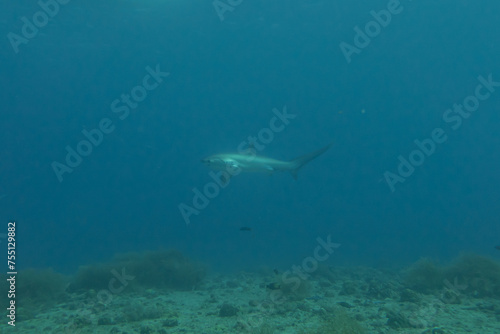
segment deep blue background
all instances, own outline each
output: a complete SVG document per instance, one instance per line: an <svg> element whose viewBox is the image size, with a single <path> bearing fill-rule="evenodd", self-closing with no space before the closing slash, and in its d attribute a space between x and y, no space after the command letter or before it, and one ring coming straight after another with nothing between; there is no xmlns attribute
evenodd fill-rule
<svg viewBox="0 0 500 334"><path fill-rule="evenodd" d="M499 242L500 88L455 132L441 120L445 110L474 92L479 74L500 81L498 18L500 2L493 0L401 1L403 9L348 65L338 45L342 42L353 43L355 25L362 27L371 20L370 11L385 9L388 1L244 1L221 21L210 1L71 1L16 54L6 37L9 32L20 34L23 16L30 18L41 8L33 1L11 1L0 5L1 42L0 47L0 198L1 234L10 218L17 221L18 264L22 267L51 267L70 273L80 265L107 259L119 252L175 247L221 271L262 266L285 267L313 254L316 238L331 235L333 241L343 244L328 262L332 264L403 265L425 256L447 260L466 250L496 256L493 246ZM267 156L287 160L334 142L332 149L303 169L295 182L290 175L239 175L186 227L177 205L191 202L193 187L201 188L212 179L200 159L215 152L235 151L239 143L268 125L274 108L284 108L297 116L261 153ZM445 128L449 137L393 194L382 177L385 170L396 171L398 155L407 156L415 148L414 139L424 139L437 127ZM92 129L107 116L117 128L60 184L51 167L52 161L64 161L66 144L74 148L83 138L82 129ZM123 121L110 111L111 102L142 82L147 66L157 66L171 75ZM251 226L253 233L239 232L240 226Z"/></svg>

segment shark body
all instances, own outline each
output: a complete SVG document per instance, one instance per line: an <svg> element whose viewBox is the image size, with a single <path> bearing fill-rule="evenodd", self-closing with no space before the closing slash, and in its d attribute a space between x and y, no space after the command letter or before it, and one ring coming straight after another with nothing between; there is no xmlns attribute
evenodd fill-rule
<svg viewBox="0 0 500 334"><path fill-rule="evenodd" d="M225 153L212 155L202 160L202 162L212 169L222 171L239 171L236 173L245 172L257 172L271 174L275 172L287 171L290 172L295 179L297 178L297 173L302 167L328 150L332 144L330 144L316 151L299 157L290 161L284 161L257 155L255 154L255 150L248 150L249 154L233 153Z"/></svg>

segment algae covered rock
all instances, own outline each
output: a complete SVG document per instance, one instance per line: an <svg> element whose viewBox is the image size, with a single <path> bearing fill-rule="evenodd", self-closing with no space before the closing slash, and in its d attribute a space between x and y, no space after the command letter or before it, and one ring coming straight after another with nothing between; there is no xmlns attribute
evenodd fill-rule
<svg viewBox="0 0 500 334"><path fill-rule="evenodd" d="M125 291L131 292L136 288L169 288L179 290L191 290L203 280L206 274L205 267L199 263L191 260L180 252L175 250L165 250L163 251L150 251L130 253L117 255L114 259L108 262L80 267L69 288L70 292L83 291L93 289L97 290L108 289L111 281L114 289L113 293Z"/></svg>
<svg viewBox="0 0 500 334"><path fill-rule="evenodd" d="M236 307L230 304L226 303L224 303L220 308L219 312L219 316L222 317L231 317L236 316L239 311L240 310Z"/></svg>

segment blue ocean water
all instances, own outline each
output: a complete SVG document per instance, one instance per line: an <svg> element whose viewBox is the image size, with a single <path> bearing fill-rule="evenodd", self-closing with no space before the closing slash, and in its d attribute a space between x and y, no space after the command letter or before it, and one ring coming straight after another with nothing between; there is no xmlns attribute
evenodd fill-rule
<svg viewBox="0 0 500 334"><path fill-rule="evenodd" d="M494 246L500 242L499 220L500 112L500 75L498 21L500 2L463 0L344 1L297 0L289 1L92 1L9 1L0 5L1 47L0 180L1 258L5 259L7 222L16 221L16 247L18 268L51 268L70 274L82 265L106 260L121 252L175 248L221 272L265 266L286 268L313 254L319 238L341 244L327 261L331 265L397 266L410 264L422 256L448 261L466 250L498 258ZM251 136L257 136L263 149L258 154L286 161L333 143L331 149L301 169L296 181L288 173L262 174L243 173L232 178L226 187L218 186L200 159L219 152L235 152ZM274 122L281 130L269 132L273 118L286 112L291 118ZM212 191L204 202L192 203L198 191L202 193ZM453 104L466 104L459 113ZM182 208L190 207L187 221Z"/></svg>

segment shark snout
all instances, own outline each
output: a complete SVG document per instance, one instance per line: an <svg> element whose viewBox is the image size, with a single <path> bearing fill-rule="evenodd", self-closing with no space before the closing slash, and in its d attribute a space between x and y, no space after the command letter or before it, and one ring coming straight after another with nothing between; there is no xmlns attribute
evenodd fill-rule
<svg viewBox="0 0 500 334"><path fill-rule="evenodd" d="M212 166L210 165L214 164L214 159L211 158L211 157L207 157L200 160L203 164L204 164L208 166Z"/></svg>

